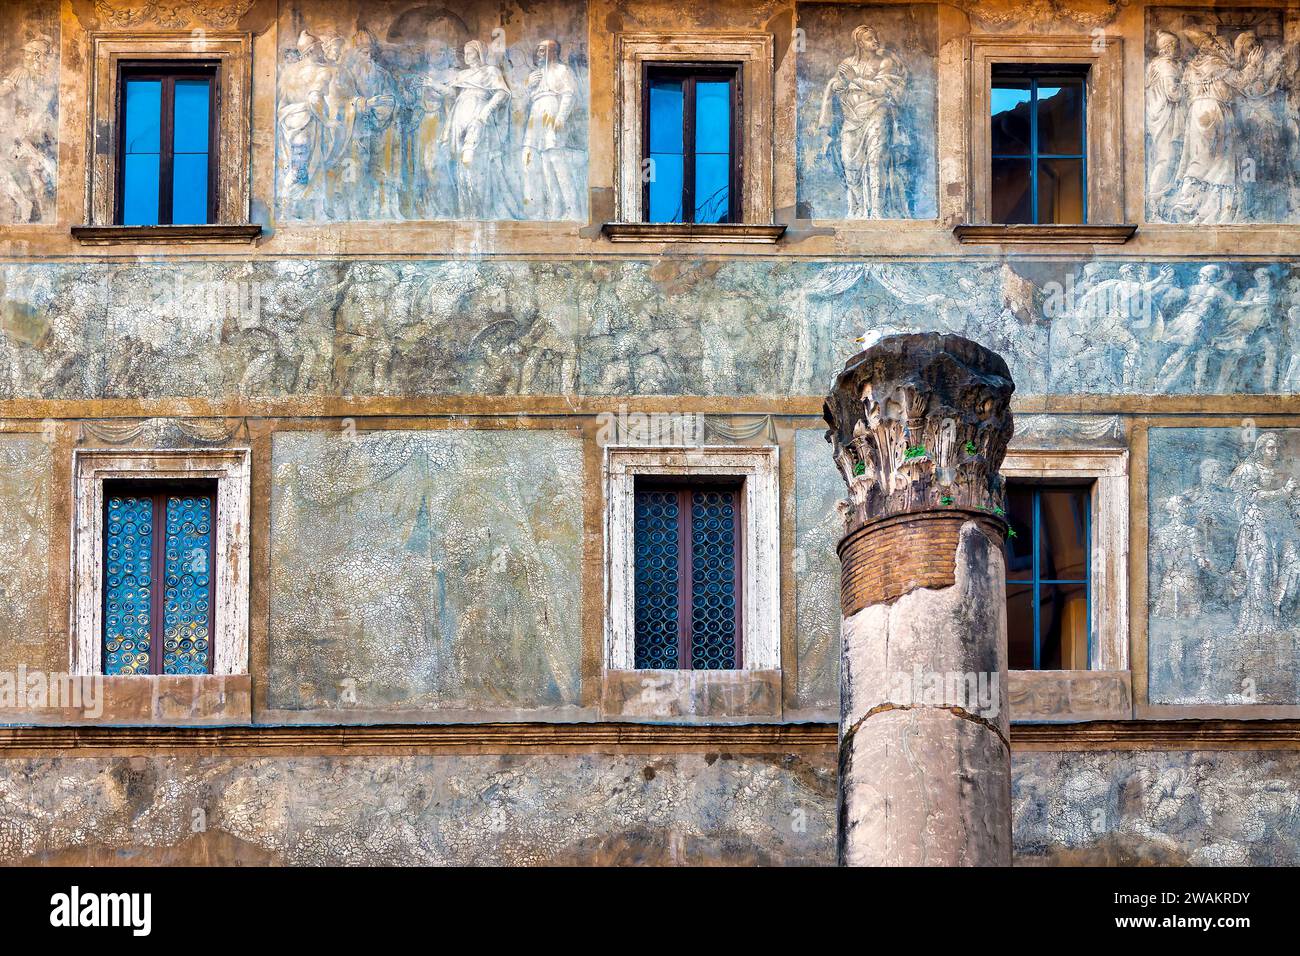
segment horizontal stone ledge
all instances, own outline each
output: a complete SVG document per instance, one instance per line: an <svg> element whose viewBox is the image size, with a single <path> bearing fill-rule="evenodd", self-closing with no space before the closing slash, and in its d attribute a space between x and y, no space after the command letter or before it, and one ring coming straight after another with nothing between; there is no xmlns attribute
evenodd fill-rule
<svg viewBox="0 0 1300 956"><path fill-rule="evenodd" d="M134 226L112 225L83 225L71 227L71 235L84 245L175 244L234 243L253 243L262 235L262 226L255 224L196 224L192 225L147 225Z"/></svg>
<svg viewBox="0 0 1300 956"><path fill-rule="evenodd" d="M742 753L837 748L838 727L830 723L701 725L679 725L608 721L587 723L533 723L333 725L204 727L0 726L0 759L27 756L96 756L120 754L195 752L240 755L362 755L376 753L634 752L645 749L676 749ZM1300 750L1300 720L1242 720L1103 721L1067 724L1014 724L1010 731L1013 752L1108 750Z"/></svg>

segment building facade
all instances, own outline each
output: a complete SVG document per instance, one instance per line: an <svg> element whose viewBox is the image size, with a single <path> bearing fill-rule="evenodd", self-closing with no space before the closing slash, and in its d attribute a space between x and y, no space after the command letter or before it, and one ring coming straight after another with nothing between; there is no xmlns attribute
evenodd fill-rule
<svg viewBox="0 0 1300 956"><path fill-rule="evenodd" d="M1300 864L1300 10L1289 4L1056 0L928 3L473 0L451 7L414 0L21 0L3 5L0 70L0 863L540 863L833 864L842 479L826 439L821 403L843 362L888 332L956 331L1003 355L1014 377L1015 434L1006 458L1013 828L1016 863Z"/></svg>

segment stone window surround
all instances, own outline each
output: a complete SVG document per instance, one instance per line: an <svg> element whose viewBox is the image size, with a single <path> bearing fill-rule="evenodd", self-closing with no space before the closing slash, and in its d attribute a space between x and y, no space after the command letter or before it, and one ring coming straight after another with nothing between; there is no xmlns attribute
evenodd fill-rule
<svg viewBox="0 0 1300 956"><path fill-rule="evenodd" d="M610 671L634 671L634 485L636 476L694 475L743 477L742 518L744 524L743 619L743 671L778 671L781 665L780 565L778 472L780 451L776 445L759 446L643 447L606 447L604 466L606 497L605 542L606 565L605 666ZM640 674L663 673L656 671L636 671Z"/></svg>
<svg viewBox="0 0 1300 956"><path fill-rule="evenodd" d="M758 32L682 33L634 32L617 34L615 41L616 82L615 109L616 216L619 224L643 226L642 163L643 148L642 84L646 64L701 63L738 63L741 67L741 91L743 143L742 224L727 224L744 241L774 241L779 235L755 238L754 227L773 223L773 148L774 42L771 34ZM723 242L727 228L720 226L691 237L689 228L682 228L683 237ZM656 239L671 238L664 224L654 224Z"/></svg>
<svg viewBox="0 0 1300 956"><path fill-rule="evenodd" d="M1054 241L1123 242L1134 233L1130 226L1116 232L1124 217L1123 58L1123 41L1117 37L1066 36L976 36L967 37L968 84L967 121L969 148L967 159L969 223L980 227L974 238L991 241L983 234L994 228L1007 230L996 241L1052 241L1053 232L1061 234ZM1087 65L1087 224L1027 227L989 225L991 204L989 107L993 64Z"/></svg>
<svg viewBox="0 0 1300 956"><path fill-rule="evenodd" d="M117 172L118 107L121 63L136 61L215 61L219 62L217 99L219 107L216 162L219 170L216 201L217 223L206 226L164 227L134 227L137 232L152 230L162 235L176 232L182 241L249 241L257 235L247 227L250 209L250 159L252 75L252 37L250 33L213 31L194 36L188 32L102 32L90 34L89 92L90 96L87 136L88 170L85 198L86 226L74 227L74 234L83 241L139 241L129 228L114 225ZM242 231L230 229L234 225L246 225ZM126 237L115 234L127 230Z"/></svg>
<svg viewBox="0 0 1300 956"><path fill-rule="evenodd" d="M1000 473L1008 480L1093 482L1092 507L1091 578L1092 624L1090 669L1086 671L1010 671L1009 678L1012 715L1014 721L1050 720L1123 719L1132 717L1128 598L1129 556L1129 453L1127 449L1012 449L1008 451ZM1098 702L1109 695L1115 703L1105 708Z"/></svg>
<svg viewBox="0 0 1300 956"><path fill-rule="evenodd" d="M217 480L216 563L214 581L216 600L212 674L200 680L248 673L249 625L249 547L251 488L250 474L251 450L247 448L163 450L76 449L73 453L72 582L70 673L78 675L102 674L103 582L103 485L106 480L192 479L201 478ZM148 675L124 677L128 680L150 679Z"/></svg>

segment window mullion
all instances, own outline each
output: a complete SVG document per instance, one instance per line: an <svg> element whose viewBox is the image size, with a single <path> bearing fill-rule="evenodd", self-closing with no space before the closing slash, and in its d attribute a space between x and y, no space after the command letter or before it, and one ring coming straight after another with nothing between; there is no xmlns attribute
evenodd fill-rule
<svg viewBox="0 0 1300 956"><path fill-rule="evenodd" d="M1033 568L1032 572L1033 584L1032 604L1033 610L1033 669L1038 670L1041 666L1041 592L1040 569L1040 515L1041 493L1037 486L1032 493L1032 518L1031 527Z"/></svg>
<svg viewBox="0 0 1300 956"><path fill-rule="evenodd" d="M695 131L696 116L695 111L695 76L690 74L683 81L683 223L695 223L695 166L696 162Z"/></svg>
<svg viewBox="0 0 1300 956"><path fill-rule="evenodd" d="M1030 116L1031 210L1032 223L1038 224L1040 220L1038 181L1038 167L1039 163L1038 150L1038 83L1037 78L1030 78ZM1037 493L1035 493L1035 502L1037 502Z"/></svg>
<svg viewBox="0 0 1300 956"><path fill-rule="evenodd" d="M150 635L149 673L155 675L164 673L162 661L164 652L165 626L163 618L165 585L164 574L164 553L166 549L166 494L154 492L152 496L153 530L151 537L151 571L150 616L151 622Z"/></svg>
<svg viewBox="0 0 1300 956"><path fill-rule="evenodd" d="M172 225L173 213L174 146L174 106L175 76L167 76L162 79L161 93L160 144L159 167L159 204L158 223L164 225Z"/></svg>
<svg viewBox="0 0 1300 956"><path fill-rule="evenodd" d="M693 565L691 495L690 489L679 489L678 493L678 564L679 568L678 583L678 669L692 669L693 653Z"/></svg>

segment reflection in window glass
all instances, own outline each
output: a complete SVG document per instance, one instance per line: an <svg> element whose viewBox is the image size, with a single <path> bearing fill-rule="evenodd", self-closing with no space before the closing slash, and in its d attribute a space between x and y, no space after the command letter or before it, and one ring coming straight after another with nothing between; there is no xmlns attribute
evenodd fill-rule
<svg viewBox="0 0 1300 956"><path fill-rule="evenodd" d="M720 223L734 221L738 202L733 185L737 173L733 108L737 72L731 68L698 69L678 67L661 67L648 72L644 139L648 178L644 193L646 222Z"/></svg>
<svg viewBox="0 0 1300 956"><path fill-rule="evenodd" d="M990 100L990 139L992 162L990 181L990 216L996 223L1082 223L1086 221L1086 151L1085 76L1047 71L1037 73L1015 65L994 68Z"/></svg>
<svg viewBox="0 0 1300 956"><path fill-rule="evenodd" d="M1008 482L1006 497L1006 516L1011 532L1006 540L1008 639L1008 662L1010 669L1087 669L1090 665L1090 574L1091 489L1087 486L1041 485Z"/></svg>

